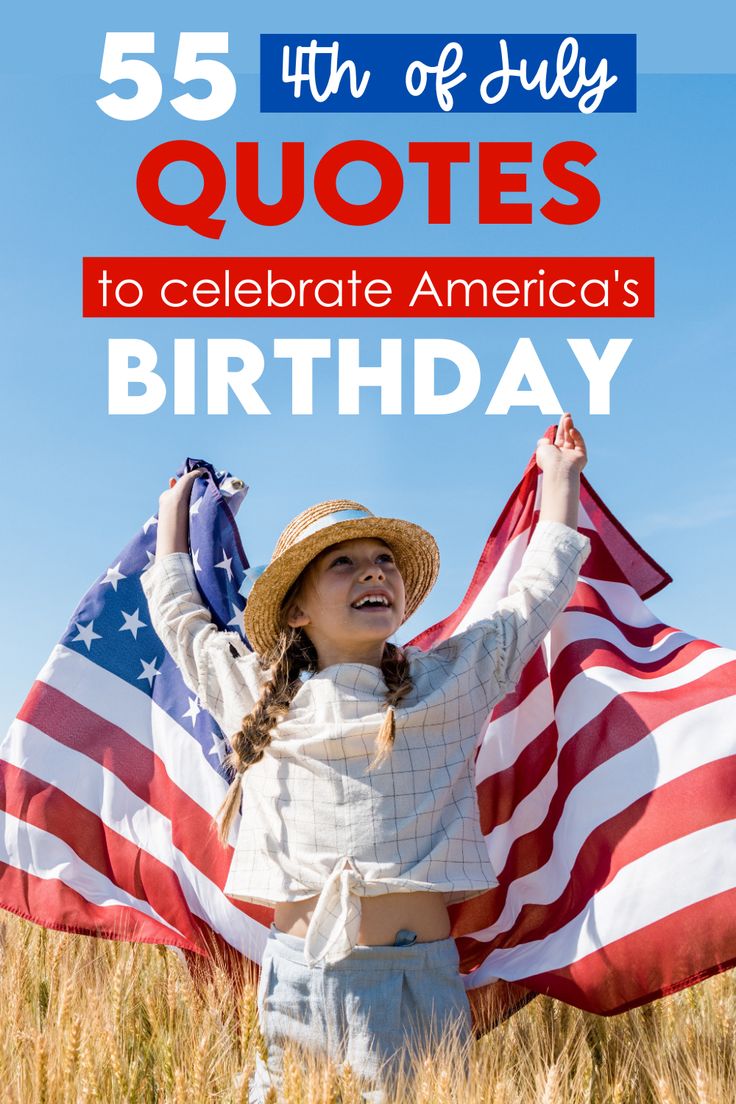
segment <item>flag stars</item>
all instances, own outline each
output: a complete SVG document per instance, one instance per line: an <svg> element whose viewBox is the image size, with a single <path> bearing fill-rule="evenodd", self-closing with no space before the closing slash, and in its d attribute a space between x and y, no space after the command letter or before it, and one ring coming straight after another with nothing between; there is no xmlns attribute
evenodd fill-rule
<svg viewBox="0 0 736 1104"><path fill-rule="evenodd" d="M240 609L237 604L231 601L230 603L233 611L233 616L227 623L228 627L232 626L244 633L244 610Z"/></svg>
<svg viewBox="0 0 736 1104"><path fill-rule="evenodd" d="M150 527L155 524L158 524L158 519L156 515L152 515L143 525L143 530L144 534L147 534Z"/></svg>
<svg viewBox="0 0 736 1104"><path fill-rule="evenodd" d="M76 627L78 630L78 635L71 640L74 642L82 641L86 646L89 653L92 641L96 639L102 639L101 635L93 631L93 626L94 622L92 619L86 626L75 622Z"/></svg>
<svg viewBox="0 0 736 1104"><path fill-rule="evenodd" d="M201 572L202 569L199 563L199 549L193 551L191 556L195 572Z"/></svg>
<svg viewBox="0 0 736 1104"><path fill-rule="evenodd" d="M202 495L192 503L189 511L190 517L196 516L199 512L200 506L201 506L204 495Z"/></svg>
<svg viewBox="0 0 736 1104"><path fill-rule="evenodd" d="M231 581L233 577L233 573L231 568L232 558L227 556L225 549L223 547L223 560L214 565L225 570L229 581Z"/></svg>
<svg viewBox="0 0 736 1104"><path fill-rule="evenodd" d="M217 758L220 763L223 761L229 749L224 739L213 733L213 744L207 755Z"/></svg>
<svg viewBox="0 0 736 1104"><path fill-rule="evenodd" d="M131 614L121 610L124 622L118 631L130 631L137 641L137 633L140 628L147 627L147 623L145 623L139 619L139 607Z"/></svg>
<svg viewBox="0 0 736 1104"><path fill-rule="evenodd" d="M197 717L201 711L198 695L193 698L188 698L189 706L188 710L182 715L182 719L190 718L193 729L195 726Z"/></svg>
<svg viewBox="0 0 736 1104"><path fill-rule="evenodd" d="M142 574L149 570L155 563L155 554L146 549L146 554L148 558L148 561L145 567L142 569L141 574Z"/></svg>
<svg viewBox="0 0 736 1104"><path fill-rule="evenodd" d="M117 585L120 580L127 578L127 577L119 571L122 561L120 561L112 567L108 568L104 578L100 580L100 585L104 585L106 583L110 583L117 592Z"/></svg>
<svg viewBox="0 0 736 1104"><path fill-rule="evenodd" d="M138 680L146 678L149 683L149 687L152 687L154 677L158 675L160 671L156 669L156 657L153 660L148 662L141 660L143 669L142 673L138 675Z"/></svg>

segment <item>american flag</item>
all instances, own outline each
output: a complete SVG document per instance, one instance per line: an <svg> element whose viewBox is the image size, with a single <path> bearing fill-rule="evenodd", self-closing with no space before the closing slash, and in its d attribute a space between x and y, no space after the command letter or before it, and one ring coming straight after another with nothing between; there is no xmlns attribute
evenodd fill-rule
<svg viewBox="0 0 736 1104"><path fill-rule="evenodd" d="M736 830L736 653L661 624L642 601L672 581L614 519L583 476L579 527L593 542L574 595L524 671L515 691L495 708L477 742L476 773L479 811L499 887L448 908L477 1028L538 992L601 1014L613 1014L700 980L736 962L736 866L731 859ZM233 848L218 843L210 822L227 789L226 737L189 689L152 629L139 579L154 558L156 517L152 515L85 595L26 698L0 749L3 830L0 857L0 905L44 926L110 938L164 944L204 958L230 956L258 968L274 910L225 897L223 890ZM241 589L248 565L234 519L247 489L229 474L190 457L177 474L205 465L213 478L196 482L190 513L191 552L202 596L218 626L243 632ZM517 569L538 515L542 478L533 456L486 543L465 598L456 612L410 642L425 649L491 612Z"/></svg>
<svg viewBox="0 0 736 1104"><path fill-rule="evenodd" d="M481 896L449 908L470 1002L492 989L493 977L512 984L495 995L502 1003L541 992L597 1014L612 1015L681 989L736 965L736 652L661 623L644 602L672 581L613 516L583 474L578 529L592 540L575 592L523 672L516 689L494 708L476 751L476 783L482 828L499 885ZM489 536L465 598L453 614L411 642L425 649L487 615L507 591L539 514L542 477L533 457ZM553 442L556 426L545 434Z"/></svg>

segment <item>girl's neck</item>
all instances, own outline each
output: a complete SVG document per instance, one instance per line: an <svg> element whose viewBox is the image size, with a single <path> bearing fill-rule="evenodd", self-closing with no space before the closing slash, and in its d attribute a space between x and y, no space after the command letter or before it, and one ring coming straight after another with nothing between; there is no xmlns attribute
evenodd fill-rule
<svg viewBox="0 0 736 1104"><path fill-rule="evenodd" d="M381 668L385 647L385 641L368 644L356 644L355 648L335 647L326 646L318 649L318 670L344 663L360 663Z"/></svg>

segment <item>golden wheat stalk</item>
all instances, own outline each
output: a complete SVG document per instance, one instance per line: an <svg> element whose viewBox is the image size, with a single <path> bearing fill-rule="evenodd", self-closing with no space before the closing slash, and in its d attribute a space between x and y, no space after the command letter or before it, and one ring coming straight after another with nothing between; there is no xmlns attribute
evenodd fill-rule
<svg viewBox="0 0 736 1104"><path fill-rule="evenodd" d="M220 1104L246 1104L257 1048L268 1059L258 1018L254 984L246 987L238 1003L225 971L217 971L204 986L196 987L181 960L163 948L94 939L45 930L9 915L0 922L0 943L3 949L0 1079L3 1104L149 1104ZM411 1054L412 1086L399 1081L391 1104L590 1104L732 1104L736 1098L736 977L732 972L618 1017L600 1018L545 998L539 998L491 1033L473 1042L469 1055L461 1054L457 1038L449 1035ZM361 1104L364 1085L356 1069L287 1044L284 1063L284 1104ZM470 1064L470 1078L464 1075L464 1057Z"/></svg>

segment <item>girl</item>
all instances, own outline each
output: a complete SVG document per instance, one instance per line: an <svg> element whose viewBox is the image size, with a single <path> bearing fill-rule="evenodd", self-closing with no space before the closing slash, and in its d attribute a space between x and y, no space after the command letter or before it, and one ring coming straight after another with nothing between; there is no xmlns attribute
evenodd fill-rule
<svg viewBox="0 0 736 1104"><path fill-rule="evenodd" d="M480 732L493 706L515 686L525 665L571 596L591 541L577 532L580 473L588 460L584 440L566 412L552 442L540 437L536 459L543 472L540 517L509 591L492 615L425 653L414 647L399 648L388 640L424 600L436 579L440 560L434 538L413 523L376 516L348 499L322 503L297 516L280 536L270 562L254 582L245 610L245 631L254 651L249 651L238 633L218 631L200 597L188 545L188 506L193 480L205 471L191 471L161 495L155 566L142 576L153 626L180 668L185 681L230 737L234 778L219 814L220 838L225 841L241 800L243 812L225 892L235 898L270 905L275 911L261 965L257 1005L269 1061L259 1061L251 1087L250 1104L264 1099L267 1086L282 1087L284 1046L287 1040L351 1065L371 1086L363 1098L382 1101L389 1081L408 1069L411 1045L427 1047L451 1034L468 1054L472 1023L447 907L497 885L481 832L474 779L475 752Z"/></svg>

